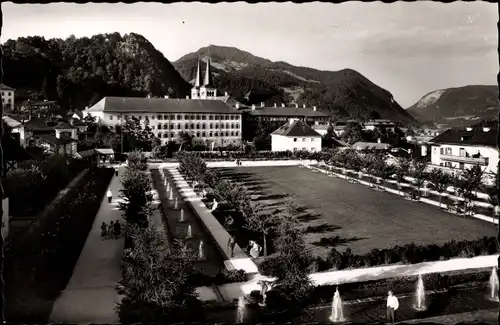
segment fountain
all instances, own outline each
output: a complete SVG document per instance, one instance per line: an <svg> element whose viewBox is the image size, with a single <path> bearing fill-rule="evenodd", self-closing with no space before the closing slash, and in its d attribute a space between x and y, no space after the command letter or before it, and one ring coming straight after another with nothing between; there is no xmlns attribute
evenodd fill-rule
<svg viewBox="0 0 500 325"><path fill-rule="evenodd" d="M176 196L175 199L174 209L178 209L179 208L178 205L178 199Z"/></svg>
<svg viewBox="0 0 500 325"><path fill-rule="evenodd" d="M418 311L422 311L426 309L425 302L425 290L423 280L421 274L419 274L417 285L416 294L416 304L414 305L414 309Z"/></svg>
<svg viewBox="0 0 500 325"><path fill-rule="evenodd" d="M184 211L185 210L181 209L180 214L180 218L179 222L185 222L184 215Z"/></svg>
<svg viewBox="0 0 500 325"><path fill-rule="evenodd" d="M235 323L244 323L245 305L245 301L243 296L240 296L238 300L237 312L236 319Z"/></svg>
<svg viewBox="0 0 500 325"><path fill-rule="evenodd" d="M345 321L343 313L343 305L338 288L337 286L337 288L334 295L332 305L332 310L330 318L329 316L330 321L335 322L343 322Z"/></svg>
<svg viewBox="0 0 500 325"><path fill-rule="evenodd" d="M173 200L173 192L174 191L170 190L169 195L169 200Z"/></svg>
<svg viewBox="0 0 500 325"><path fill-rule="evenodd" d="M170 183L168 182L166 182L166 188L167 192L170 191Z"/></svg>
<svg viewBox="0 0 500 325"><path fill-rule="evenodd" d="M187 239L192 238L192 232L191 225L188 225L187 233L186 238Z"/></svg>
<svg viewBox="0 0 500 325"><path fill-rule="evenodd" d="M497 268L493 266L489 281L489 287L491 291L490 298L491 300L495 301L499 301L498 290L499 292L499 279L497 273Z"/></svg>
<svg viewBox="0 0 500 325"><path fill-rule="evenodd" d="M205 258L204 253L204 244L202 240L200 240L198 251L198 259L202 260L203 259Z"/></svg>

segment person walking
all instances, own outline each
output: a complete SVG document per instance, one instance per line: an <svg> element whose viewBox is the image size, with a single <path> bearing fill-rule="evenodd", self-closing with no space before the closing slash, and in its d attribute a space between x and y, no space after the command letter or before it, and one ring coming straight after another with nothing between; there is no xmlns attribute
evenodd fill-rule
<svg viewBox="0 0 500 325"><path fill-rule="evenodd" d="M107 236L108 238L112 238L113 237L114 227L114 223L112 220L108 226Z"/></svg>
<svg viewBox="0 0 500 325"><path fill-rule="evenodd" d="M236 244L236 240L235 240L234 236L230 235L230 237L228 241L228 248L231 257L234 257L234 249Z"/></svg>
<svg viewBox="0 0 500 325"><path fill-rule="evenodd" d="M107 194L106 194L108 199L108 203L111 203L112 201L112 194L113 196L111 189L108 189Z"/></svg>
<svg viewBox="0 0 500 325"><path fill-rule="evenodd" d="M387 319L388 323L393 324L395 323L395 312L399 307L399 302L396 296L393 295L392 291L388 291L387 304Z"/></svg>
<svg viewBox="0 0 500 325"><path fill-rule="evenodd" d="M107 235L107 229L108 227L106 223L104 222L102 222L101 227L101 237L104 239L106 239Z"/></svg>
<svg viewBox="0 0 500 325"><path fill-rule="evenodd" d="M114 229L113 228L115 238L118 238L120 235L121 230L121 226L118 220L116 220L113 227Z"/></svg>

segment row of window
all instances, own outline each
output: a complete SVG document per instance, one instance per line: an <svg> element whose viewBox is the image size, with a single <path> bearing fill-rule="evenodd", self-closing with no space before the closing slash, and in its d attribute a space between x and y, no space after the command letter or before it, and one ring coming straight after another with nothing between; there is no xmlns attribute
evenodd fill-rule
<svg viewBox="0 0 500 325"><path fill-rule="evenodd" d="M2 97L5 96L9 97L13 96L13 93L9 91L6 92L2 91Z"/></svg>
<svg viewBox="0 0 500 325"><path fill-rule="evenodd" d="M234 131L228 132L230 131L227 131L223 132L195 132L197 133L191 132L191 134L199 138L200 137L220 137L218 136L225 137L223 136L230 137L228 136L234 137L238 137L239 136L239 132L238 131ZM175 138L179 135L178 134L173 132L167 132L163 133L158 133L157 136L159 138Z"/></svg>
<svg viewBox="0 0 500 325"><path fill-rule="evenodd" d="M192 124L194 123L189 124L185 123L183 128L181 124L173 125L175 124L166 124L162 125L161 123L157 125L157 129L162 129L166 130L171 129L179 129L177 130L184 129L226 129L239 129L240 126L239 123L225 123L227 124L221 123L222 124L214 123L216 124L210 123L209 125L205 124Z"/></svg>
<svg viewBox="0 0 500 325"><path fill-rule="evenodd" d="M155 116L144 116L145 120L149 120L150 117L152 121L156 119L159 120L239 120L239 115L234 114L226 115L216 115L194 114L159 114ZM142 121L143 115L131 115L125 114L124 117L126 119L134 117ZM109 120L113 120L114 116L109 114ZM119 115L115 117L119 120Z"/></svg>
<svg viewBox="0 0 500 325"><path fill-rule="evenodd" d="M307 140L307 138L302 138L302 142L306 142ZM294 142L298 142L298 138L294 138L293 140ZM309 138L311 143L312 142L314 141L314 138Z"/></svg>

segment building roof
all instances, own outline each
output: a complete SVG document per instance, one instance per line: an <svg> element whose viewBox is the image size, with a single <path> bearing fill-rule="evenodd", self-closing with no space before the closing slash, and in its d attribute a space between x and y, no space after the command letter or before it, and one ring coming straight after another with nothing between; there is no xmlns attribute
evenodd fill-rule
<svg viewBox="0 0 500 325"><path fill-rule="evenodd" d="M6 85L2 83L0 83L0 89L3 90L15 90L15 89Z"/></svg>
<svg viewBox="0 0 500 325"><path fill-rule="evenodd" d="M113 149L109 148L94 148L92 149L86 150L78 152L77 154L81 157L83 158L93 156L97 154L106 155L113 155L114 153Z"/></svg>
<svg viewBox="0 0 500 325"><path fill-rule="evenodd" d="M390 148L391 147L389 144L383 143L360 142L356 142L356 143L352 145L352 148L359 150L367 150L371 149L378 150L386 150Z"/></svg>
<svg viewBox="0 0 500 325"><path fill-rule="evenodd" d="M55 135L49 134L42 134L40 135L36 135L35 137L49 143L59 145L63 145L71 142L75 142L78 141L62 133L58 139Z"/></svg>
<svg viewBox="0 0 500 325"><path fill-rule="evenodd" d="M311 127L315 130L327 130L332 126L329 124L317 124L319 125L314 125Z"/></svg>
<svg viewBox="0 0 500 325"><path fill-rule="evenodd" d="M114 153L113 149L111 148L96 148L95 151L100 154L105 155L113 155Z"/></svg>
<svg viewBox="0 0 500 325"><path fill-rule="evenodd" d="M321 137L321 135L301 120L296 120L291 123L289 122L283 125L272 133L274 135L278 135L292 137Z"/></svg>
<svg viewBox="0 0 500 325"><path fill-rule="evenodd" d="M22 123L19 121L9 116L3 116L3 120L6 124L9 127L13 129L14 128L18 128L16 127L22 126Z"/></svg>
<svg viewBox="0 0 500 325"><path fill-rule="evenodd" d="M260 107L256 106L255 109L249 108L244 108L239 110L242 111L247 112L251 115L258 116L279 116L302 117L329 117L329 115L323 112L315 110L310 108L298 107Z"/></svg>
<svg viewBox="0 0 500 325"><path fill-rule="evenodd" d="M383 119L374 119L376 120L371 120L364 124L367 125L395 125L395 123L389 120Z"/></svg>
<svg viewBox="0 0 500 325"><path fill-rule="evenodd" d="M338 139L334 138L333 138L331 139L336 147L343 147L348 148L352 146L347 143Z"/></svg>
<svg viewBox="0 0 500 325"><path fill-rule="evenodd" d="M25 128L30 130L43 131L53 130L53 127L49 126L46 121L39 119L31 119L24 124Z"/></svg>
<svg viewBox="0 0 500 325"><path fill-rule="evenodd" d="M453 128L447 130L429 141L430 143L447 144L451 144L476 146L497 147L498 128L491 128L486 132L481 128L471 128L471 131L467 131L467 129L461 128Z"/></svg>
<svg viewBox="0 0 500 325"><path fill-rule="evenodd" d="M77 128L72 125L66 122L60 122L53 128L56 129L75 129Z"/></svg>
<svg viewBox="0 0 500 325"><path fill-rule="evenodd" d="M131 113L208 113L231 114L240 114L237 110L228 105L224 101L218 100L188 99L158 98L128 97L105 97L89 109L88 112L96 112Z"/></svg>

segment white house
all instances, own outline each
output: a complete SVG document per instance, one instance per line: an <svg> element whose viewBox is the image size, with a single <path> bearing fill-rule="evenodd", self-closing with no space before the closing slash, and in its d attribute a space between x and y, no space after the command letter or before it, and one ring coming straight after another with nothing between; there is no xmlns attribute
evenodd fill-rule
<svg viewBox="0 0 500 325"><path fill-rule="evenodd" d="M2 102L2 106L6 109L13 109L14 107L15 89L8 86L2 83L0 83L0 90Z"/></svg>
<svg viewBox="0 0 500 325"><path fill-rule="evenodd" d="M498 131L496 128L482 127L468 127L464 129L450 129L446 131L434 138L429 142L431 147L431 164L437 166L447 167L451 169L461 169L470 168L474 166L479 166L487 173L497 173L498 169L499 155L497 147L497 135Z"/></svg>
<svg viewBox="0 0 500 325"><path fill-rule="evenodd" d="M320 134L300 119L290 119L290 121L279 128L271 134L272 146L272 151L299 151L303 150L310 151L321 151L322 145L321 141L322 139Z"/></svg>
<svg viewBox="0 0 500 325"><path fill-rule="evenodd" d="M384 129L393 132L395 132L396 124L389 120L379 119L375 119L377 120L371 120L364 124L364 129L373 131L378 128L380 129Z"/></svg>

